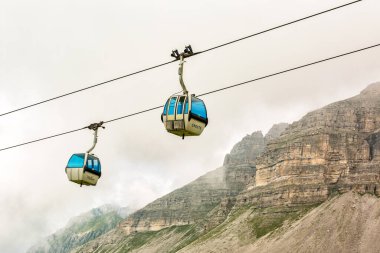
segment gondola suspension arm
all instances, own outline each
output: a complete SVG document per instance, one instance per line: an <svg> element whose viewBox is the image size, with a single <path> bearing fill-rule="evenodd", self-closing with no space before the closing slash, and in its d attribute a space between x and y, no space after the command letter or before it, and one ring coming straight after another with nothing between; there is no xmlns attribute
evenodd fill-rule
<svg viewBox="0 0 380 253"><path fill-rule="evenodd" d="M100 128L100 127L104 129L106 127L102 126L103 122L104 121L102 121L98 123L94 123L88 126L87 128L91 130L94 130L94 138L92 147L86 152L89 153L95 148L95 147L97 143L98 133L98 128Z"/></svg>
<svg viewBox="0 0 380 253"><path fill-rule="evenodd" d="M183 72L185 60L184 59L193 55L194 55L191 45L187 46L186 45L184 52L180 54L179 54L178 50L173 50L171 56L179 60L179 69L178 71L180 84L184 95L188 95L188 91L185 85L183 78Z"/></svg>
<svg viewBox="0 0 380 253"><path fill-rule="evenodd" d="M185 63L183 54L180 55L180 60L178 73L179 75L179 79L184 95L188 95L188 91L184 83L183 76L183 71L184 63Z"/></svg>

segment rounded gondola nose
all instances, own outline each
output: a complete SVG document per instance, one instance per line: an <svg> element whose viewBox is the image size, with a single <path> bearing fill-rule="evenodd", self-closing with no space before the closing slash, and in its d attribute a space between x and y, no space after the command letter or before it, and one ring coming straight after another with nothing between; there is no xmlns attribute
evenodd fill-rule
<svg viewBox="0 0 380 253"><path fill-rule="evenodd" d="M201 134L208 123L207 112L206 107L202 99L197 98L193 95L172 95L167 101L164 107L163 112L161 115L161 119L165 127L168 132L182 137L187 136L197 136L201 135Z"/></svg>
<svg viewBox="0 0 380 253"><path fill-rule="evenodd" d="M101 166L99 158L92 154L84 153L77 154L73 154L69 160L65 170L67 175L68 179L73 182L82 185L91 185L96 186L97 182L101 175Z"/></svg>

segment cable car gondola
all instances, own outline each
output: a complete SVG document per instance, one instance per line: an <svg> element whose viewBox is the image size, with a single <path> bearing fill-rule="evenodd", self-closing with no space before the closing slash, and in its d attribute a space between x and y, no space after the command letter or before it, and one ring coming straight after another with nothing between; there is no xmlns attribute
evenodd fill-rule
<svg viewBox="0 0 380 253"><path fill-rule="evenodd" d="M183 81L183 72L184 58L193 55L193 52L191 46L186 46L184 53L179 54L177 50L172 52L172 56L180 60L179 69L179 80L183 91L183 95L172 95L167 101L164 107L163 113L161 115L161 120L164 124L165 127L168 132L182 137L189 136L199 136L207 125L208 123L207 111L204 102L193 94L190 95Z"/></svg>
<svg viewBox="0 0 380 253"><path fill-rule="evenodd" d="M94 134L94 139L93 146L85 153L81 153L73 154L69 160L67 165L65 171L69 180L75 183L82 185L95 186L98 180L101 176L101 164L99 158L90 152L95 148L97 141L97 132L99 127L102 127L103 122L97 123L91 124L88 128L95 131Z"/></svg>

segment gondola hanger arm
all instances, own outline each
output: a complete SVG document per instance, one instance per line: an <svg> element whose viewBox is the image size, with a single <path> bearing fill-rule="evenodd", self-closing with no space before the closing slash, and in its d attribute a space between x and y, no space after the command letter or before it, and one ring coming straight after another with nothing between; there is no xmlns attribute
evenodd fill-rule
<svg viewBox="0 0 380 253"><path fill-rule="evenodd" d="M95 147L97 143L98 133L98 129L101 128L106 129L104 128L106 127L102 126L104 122L102 121L98 123L94 123L90 124L87 128L91 130L94 130L94 137L93 144L89 150L86 152L89 153L94 150Z"/></svg>
<svg viewBox="0 0 380 253"><path fill-rule="evenodd" d="M172 51L172 52L171 56L175 58L177 59L175 60L179 60L179 69L178 71L180 84L185 95L188 95L188 91L185 85L183 78L183 72L185 60L183 59L190 57L194 55L191 45L187 45L189 46L186 46L184 51L185 52L179 53L177 49Z"/></svg>

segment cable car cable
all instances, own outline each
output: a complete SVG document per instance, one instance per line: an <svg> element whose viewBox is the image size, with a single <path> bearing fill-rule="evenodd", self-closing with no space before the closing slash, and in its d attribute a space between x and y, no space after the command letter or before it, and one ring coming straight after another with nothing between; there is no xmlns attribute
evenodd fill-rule
<svg viewBox="0 0 380 253"><path fill-rule="evenodd" d="M158 109L162 108L165 106L163 105L159 106L158 106L148 109L144 110L134 113L123 116L113 119L106 121L104 121L104 124L109 123L120 120L126 118L138 115L144 113Z"/></svg>
<svg viewBox="0 0 380 253"><path fill-rule="evenodd" d="M0 149L0 151L2 151L18 147L30 144L37 142L38 142L60 136L76 132L82 130L86 129L88 127L82 127L84 128L80 128L57 134L46 137L45 137L31 141L30 141L23 143L15 145Z"/></svg>
<svg viewBox="0 0 380 253"><path fill-rule="evenodd" d="M380 46L380 44L376 44L376 45L371 46L353 51L335 56L327 58L317 61L303 65L285 70L257 78L236 84L228 86L216 90L210 91L196 96L199 97L207 95L225 90L229 89L246 84L260 80L275 76L289 72L303 68L314 65L331 60L338 58L356 53L374 48Z"/></svg>
<svg viewBox="0 0 380 253"><path fill-rule="evenodd" d="M342 57L360 52L378 47L380 46L380 44L376 44L371 46L352 51L324 59L292 68L261 77L229 86L211 91L198 95L198 97L203 96L229 89L260 80L268 78L296 70L324 62ZM87 127L80 128L73 130L42 138L15 145L0 149L2 151L22 146L37 142L56 137L68 134L89 128L89 126L85 126ZM120 117L109 120L103 122L103 124L114 122L122 119L138 115L164 107L163 105L133 113Z"/></svg>
<svg viewBox="0 0 380 253"><path fill-rule="evenodd" d="M356 1L350 2L346 4L330 9L321 12L302 18L293 21L274 27L253 34L225 43L221 44L205 50L195 53L193 54L196 55L208 52L228 45L257 36L280 28L306 20L323 14L349 6L360 2L364 0L358 0Z"/></svg>
<svg viewBox="0 0 380 253"><path fill-rule="evenodd" d="M102 123L103 124L105 123L101 121L100 123L95 123L88 126L65 132L38 139L20 144L16 145L1 149L0 150L1 151L9 149L14 148L25 145L30 144L41 141L56 137L76 132L82 130L87 129L94 130L96 126L97 127L102 127Z"/></svg>
<svg viewBox="0 0 380 253"><path fill-rule="evenodd" d="M125 78L145 72L154 69L170 64L177 61L178 59L173 60L150 67L134 72L118 77L89 86L76 90L66 93L38 102L22 107L6 112L0 114L0 117L20 111L39 105L53 101L67 96L94 88ZM205 53L234 43L257 36L274 30L312 18L320 15L352 5L356 3L362 2L364 0L355 0L357 1L350 2L346 4L342 5L320 12L290 22L252 34L229 42L225 43L194 53L193 55L197 55Z"/></svg>
<svg viewBox="0 0 380 253"><path fill-rule="evenodd" d="M103 85L119 80L125 78L141 73L154 69L167 65L176 61L177 60L174 60L160 64L147 68L128 74L112 79L99 83L80 89L70 92L48 99L26 106L7 112L0 114L0 117L8 114L15 113L15 112L23 110L45 103L55 100L84 91L90 89Z"/></svg>

